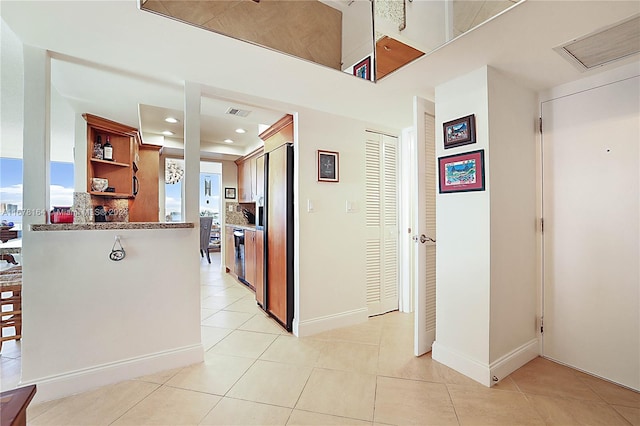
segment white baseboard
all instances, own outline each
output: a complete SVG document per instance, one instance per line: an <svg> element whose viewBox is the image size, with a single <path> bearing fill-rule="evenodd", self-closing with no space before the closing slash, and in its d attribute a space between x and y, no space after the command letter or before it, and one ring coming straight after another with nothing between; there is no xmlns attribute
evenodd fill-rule
<svg viewBox="0 0 640 426"><path fill-rule="evenodd" d="M492 379L492 384L498 383L501 380L530 361L539 356L539 340L537 337L517 348L511 352L503 356L490 364L490 376ZM493 378L494 376L498 379L496 382Z"/></svg>
<svg viewBox="0 0 640 426"><path fill-rule="evenodd" d="M539 355L539 349L538 338L535 338L530 341L517 348L490 364L485 364L476 360L472 359L461 353L446 347L436 341L433 345L432 358L437 361L457 371L487 387L492 386ZM497 380L492 379L496 376Z"/></svg>
<svg viewBox="0 0 640 426"><path fill-rule="evenodd" d="M53 376L21 382L19 386L24 386L33 384L37 385L37 391L32 403L39 403L72 395L103 386L156 373L162 371L181 367L200 362L204 360L204 351L201 343L176 349L124 360Z"/></svg>
<svg viewBox="0 0 640 426"><path fill-rule="evenodd" d="M303 337L308 336L332 329L354 325L365 322L368 318L368 311L366 307L365 308L357 309L302 321L294 320L294 334L299 337Z"/></svg>
<svg viewBox="0 0 640 426"><path fill-rule="evenodd" d="M432 350L432 359L443 364L488 387L491 386L489 366L476 360L472 359L461 353L446 347L437 341L433 343Z"/></svg>

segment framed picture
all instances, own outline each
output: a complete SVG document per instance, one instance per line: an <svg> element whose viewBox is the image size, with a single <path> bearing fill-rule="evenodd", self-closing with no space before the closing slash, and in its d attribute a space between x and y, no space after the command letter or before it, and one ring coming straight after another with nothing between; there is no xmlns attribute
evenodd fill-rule
<svg viewBox="0 0 640 426"><path fill-rule="evenodd" d="M358 63L354 65L353 70L353 74L358 77L368 80L371 80L371 57L369 56Z"/></svg>
<svg viewBox="0 0 640 426"><path fill-rule="evenodd" d="M475 117L474 114L451 121L443 123L444 145L445 149L471 144L476 142L475 125Z"/></svg>
<svg viewBox="0 0 640 426"><path fill-rule="evenodd" d="M225 199L235 199L236 197L236 188L228 187L226 187L225 190Z"/></svg>
<svg viewBox="0 0 640 426"><path fill-rule="evenodd" d="M317 150L318 174L318 181L331 182L339 182L339 152Z"/></svg>
<svg viewBox="0 0 640 426"><path fill-rule="evenodd" d="M444 193L478 191L485 191L484 156L484 149L470 152L442 157L438 158L439 170L439 192Z"/></svg>

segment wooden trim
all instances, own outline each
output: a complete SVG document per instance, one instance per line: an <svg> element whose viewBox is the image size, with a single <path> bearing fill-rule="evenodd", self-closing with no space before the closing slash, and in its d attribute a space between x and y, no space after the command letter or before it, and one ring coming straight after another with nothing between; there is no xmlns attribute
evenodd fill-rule
<svg viewBox="0 0 640 426"><path fill-rule="evenodd" d="M140 144L140 149L153 150L157 150L160 152L161 152L163 148L164 147L159 145L145 144Z"/></svg>
<svg viewBox="0 0 640 426"><path fill-rule="evenodd" d="M90 114L86 113L81 115L87 122L90 126L109 132L116 133L121 133L121 134L133 137L138 137L138 129L119 123L100 117Z"/></svg>
<svg viewBox="0 0 640 426"><path fill-rule="evenodd" d="M241 157L233 161L237 165L238 165L254 157L256 157L263 154L264 153L264 149L263 147L259 147L244 156Z"/></svg>
<svg viewBox="0 0 640 426"><path fill-rule="evenodd" d="M285 127L293 122L293 117L291 114L287 114L259 135L259 138L264 141L269 138L276 134Z"/></svg>

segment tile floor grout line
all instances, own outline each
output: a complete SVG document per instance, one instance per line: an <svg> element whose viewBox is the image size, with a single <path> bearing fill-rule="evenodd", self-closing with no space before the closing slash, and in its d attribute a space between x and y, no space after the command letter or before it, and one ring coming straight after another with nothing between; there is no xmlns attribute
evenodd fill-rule
<svg viewBox="0 0 640 426"><path fill-rule="evenodd" d="M164 386L164 384L160 384L154 383L158 386L151 392L144 397L136 403L123 412L123 413L111 422L110 421L109 425L112 425L129 412L135 407L139 405L140 403L148 398L157 391ZM125 382L129 380L126 380L122 382Z"/></svg>
<svg viewBox="0 0 640 426"><path fill-rule="evenodd" d="M449 399L450 402L454 412L455 417L456 415L456 420L459 426L460 425L462 424L459 417L456 407L455 402L454 404L453 398L450 391L448 383L443 384L445 385Z"/></svg>

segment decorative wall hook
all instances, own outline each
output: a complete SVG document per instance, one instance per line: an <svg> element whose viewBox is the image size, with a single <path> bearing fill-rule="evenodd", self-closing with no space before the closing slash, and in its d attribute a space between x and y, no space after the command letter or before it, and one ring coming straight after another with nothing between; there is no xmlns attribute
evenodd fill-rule
<svg viewBox="0 0 640 426"><path fill-rule="evenodd" d="M109 255L109 258L113 261L119 261L125 258L126 254L124 249L121 243L120 236L116 235L115 237L115 241L111 251Z"/></svg>

